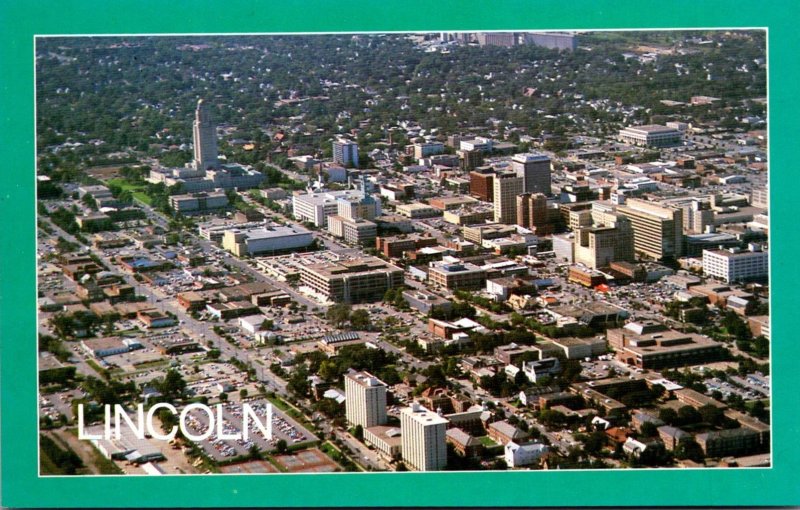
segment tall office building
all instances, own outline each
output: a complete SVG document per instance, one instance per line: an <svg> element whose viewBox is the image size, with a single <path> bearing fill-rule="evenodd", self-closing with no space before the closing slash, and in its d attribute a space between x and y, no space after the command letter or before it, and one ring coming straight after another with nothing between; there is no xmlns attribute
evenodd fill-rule
<svg viewBox="0 0 800 510"><path fill-rule="evenodd" d="M516 197L523 193L523 178L518 176L512 172L497 174L494 179L494 221L499 223L508 224L517 224L517 206Z"/></svg>
<svg viewBox="0 0 800 510"><path fill-rule="evenodd" d="M554 227L550 211L548 208L547 198L544 194L538 193L525 193L516 197L517 217L517 224L525 228L531 229L538 235L548 235L553 232Z"/></svg>
<svg viewBox="0 0 800 510"><path fill-rule="evenodd" d="M386 384L367 372L357 372L345 375L346 417L349 423L355 426L360 425L364 428L385 424L387 420L386 407Z"/></svg>
<svg viewBox="0 0 800 510"><path fill-rule="evenodd" d="M194 155L194 165L196 170L218 169L219 167L216 134L216 129L210 109L207 103L200 99L197 105L193 129Z"/></svg>
<svg viewBox="0 0 800 510"><path fill-rule="evenodd" d="M543 154L535 153L523 153L514 155L511 160L512 168L516 173L517 176L523 178L524 190L525 193L542 193L546 195L551 195L551 162L549 157Z"/></svg>
<svg viewBox="0 0 800 510"><path fill-rule="evenodd" d="M493 202L493 188L495 171L490 167L480 167L470 172L470 194L474 197L486 202Z"/></svg>
<svg viewBox="0 0 800 510"><path fill-rule="evenodd" d="M634 243L634 236L630 220L621 216L614 226L601 226L578 229L574 238L574 259L576 263L582 263L592 269L608 266L612 262L635 262Z"/></svg>
<svg viewBox="0 0 800 510"><path fill-rule="evenodd" d="M448 420L437 414L426 409L416 402L409 407L402 409L400 415L402 444L401 442L402 457L404 462L409 469L421 471L434 471L443 469L447 463L446 432Z"/></svg>
<svg viewBox="0 0 800 510"><path fill-rule="evenodd" d="M679 208L669 208L641 199L628 199L625 205L620 205L615 208L617 212L631 220L634 236L634 247L636 252L657 260L667 257L679 257L683 255L684 248L683 223L683 211Z"/></svg>
<svg viewBox="0 0 800 510"><path fill-rule="evenodd" d="M333 142L333 162L346 167L358 167L359 163L358 148L357 143L344 139L339 139Z"/></svg>

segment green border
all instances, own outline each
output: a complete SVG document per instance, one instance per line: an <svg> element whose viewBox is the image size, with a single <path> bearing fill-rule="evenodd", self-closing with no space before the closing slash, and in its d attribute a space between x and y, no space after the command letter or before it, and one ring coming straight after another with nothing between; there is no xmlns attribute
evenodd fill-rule
<svg viewBox="0 0 800 510"><path fill-rule="evenodd" d="M4 185L0 190L0 211L5 222L0 233L0 340L2 348L2 506L22 507L121 506L417 506L692 505L800 505L798 433L800 425L794 378L800 347L790 332L800 328L791 299L800 282L800 272L793 269L792 248L798 248L800 234L785 202L797 187L792 157L797 135L797 85L800 81L796 1L648 0L493 1L407 0L403 2L296 0L264 2L239 0L147 1L70 0L29 2L8 0L0 5L0 61L3 65L0 118L3 125ZM771 221L778 229L770 247L778 277L773 277L773 308L774 468L767 470L712 470L365 474L351 475L298 475L89 478L37 478L35 361L33 344L36 332L34 184L33 35L62 34L378 31L592 28L664 28L769 27L769 40L772 190L788 190L775 198Z"/></svg>

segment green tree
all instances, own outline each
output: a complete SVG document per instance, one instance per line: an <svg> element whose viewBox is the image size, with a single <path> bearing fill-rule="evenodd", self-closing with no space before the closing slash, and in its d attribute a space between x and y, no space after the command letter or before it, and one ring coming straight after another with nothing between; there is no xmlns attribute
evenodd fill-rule
<svg viewBox="0 0 800 510"><path fill-rule="evenodd" d="M702 462L704 458L704 454L702 449L696 441L691 437L686 437L681 439L675 449L675 457L680 460L688 459L697 462Z"/></svg>
<svg viewBox="0 0 800 510"><path fill-rule="evenodd" d="M724 422L725 417L722 409L716 406L709 404L699 407L698 411L702 421L712 426L719 426Z"/></svg>
<svg viewBox="0 0 800 510"><path fill-rule="evenodd" d="M685 425L697 423L702 420L702 416L694 407L686 405L678 409L677 416L677 421L678 425Z"/></svg>
<svg viewBox="0 0 800 510"><path fill-rule="evenodd" d="M186 386L186 382L177 370L173 369L167 370L167 372L162 382L157 389L168 399L173 400L183 398Z"/></svg>
<svg viewBox="0 0 800 510"><path fill-rule="evenodd" d="M678 417L677 413L674 409L670 408L662 408L659 413L659 419L669 425L674 425L678 422Z"/></svg>
<svg viewBox="0 0 800 510"><path fill-rule="evenodd" d="M276 450L279 454L283 454L287 452L288 448L288 446L287 442L283 439L279 439L276 443Z"/></svg>
<svg viewBox="0 0 800 510"><path fill-rule="evenodd" d="M326 315L327 320L335 327L340 328L350 320L351 306L343 303L337 303L328 308Z"/></svg>
<svg viewBox="0 0 800 510"><path fill-rule="evenodd" d="M350 316L350 323L353 329L358 330L367 330L372 329L372 325L370 316L368 311L364 309L359 309L352 312Z"/></svg>

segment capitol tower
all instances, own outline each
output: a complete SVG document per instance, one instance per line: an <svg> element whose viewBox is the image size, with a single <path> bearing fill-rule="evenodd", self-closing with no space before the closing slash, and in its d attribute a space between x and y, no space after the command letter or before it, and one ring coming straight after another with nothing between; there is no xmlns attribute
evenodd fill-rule
<svg viewBox="0 0 800 510"><path fill-rule="evenodd" d="M217 145L216 140L216 127L213 121L209 107L201 98L197 105L195 119L193 125L194 157L194 165L196 170L219 169Z"/></svg>

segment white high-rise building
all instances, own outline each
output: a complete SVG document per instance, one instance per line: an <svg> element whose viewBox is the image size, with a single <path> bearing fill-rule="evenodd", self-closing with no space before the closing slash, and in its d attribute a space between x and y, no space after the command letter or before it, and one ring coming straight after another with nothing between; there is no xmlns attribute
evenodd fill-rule
<svg viewBox="0 0 800 510"><path fill-rule="evenodd" d="M401 424L401 447L403 461L409 469L421 471L434 471L443 469L447 463L446 432L448 420L441 416L424 408L416 402L410 407L402 409L400 414Z"/></svg>
<svg viewBox="0 0 800 510"><path fill-rule="evenodd" d="M344 139L339 139L333 142L333 162L341 165L347 167L347 166L358 167L359 162L358 149L358 144L354 142Z"/></svg>
<svg viewBox="0 0 800 510"><path fill-rule="evenodd" d="M360 425L365 428L387 423L386 404L386 384L367 372L358 372L345 375L346 417L348 422L354 426Z"/></svg>
<svg viewBox="0 0 800 510"><path fill-rule="evenodd" d="M200 98L197 105L195 119L193 125L194 159L194 163L195 169L204 171L210 168L215 169L219 169L218 154L216 136L216 127L213 121L209 106Z"/></svg>
<svg viewBox="0 0 800 510"><path fill-rule="evenodd" d="M517 202L516 197L524 192L523 177L519 177L513 173L509 172L505 173L497 174L494 179L494 221L498 223L509 224L517 224Z"/></svg>
<svg viewBox="0 0 800 510"><path fill-rule="evenodd" d="M549 157L543 154L537 153L521 153L513 156L511 161L512 167L518 176L523 178L524 193L542 193L546 195L551 195L551 161Z"/></svg>

